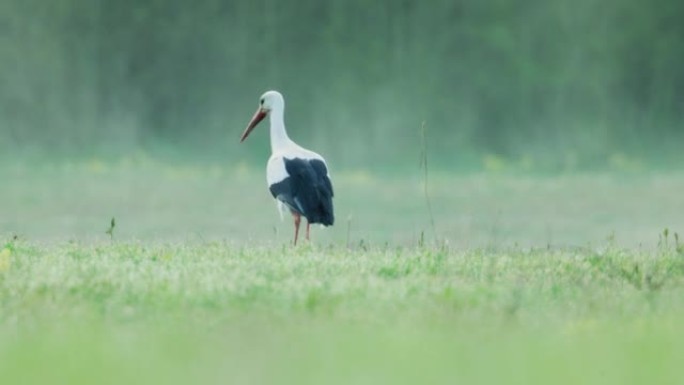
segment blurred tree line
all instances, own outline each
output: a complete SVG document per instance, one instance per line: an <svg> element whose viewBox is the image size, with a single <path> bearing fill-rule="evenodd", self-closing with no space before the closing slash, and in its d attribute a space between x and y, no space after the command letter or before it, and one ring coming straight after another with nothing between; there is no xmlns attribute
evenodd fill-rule
<svg viewBox="0 0 684 385"><path fill-rule="evenodd" d="M50 154L125 153L133 149L222 157L261 159L268 151L266 144L237 145L238 136L256 107L258 96L267 89L281 89L287 100L286 122L293 138L346 166L417 164L421 121L428 123L431 155L446 168L477 162L487 153L509 160L526 159L546 165L588 167L599 164L617 153L636 158L675 159L684 147L684 8L682 0L489 0L289 0L1 0L0 9L0 147L6 151L31 151ZM256 141L267 140L265 126Z"/></svg>

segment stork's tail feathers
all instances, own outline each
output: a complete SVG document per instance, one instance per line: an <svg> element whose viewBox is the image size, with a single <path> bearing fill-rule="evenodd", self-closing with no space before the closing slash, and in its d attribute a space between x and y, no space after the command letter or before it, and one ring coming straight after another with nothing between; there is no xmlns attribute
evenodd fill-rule
<svg viewBox="0 0 684 385"><path fill-rule="evenodd" d="M330 195L323 191L319 191L322 195L318 201L318 205L311 212L307 219L310 223L319 223L325 226L332 226L334 223L334 215L332 199Z"/></svg>

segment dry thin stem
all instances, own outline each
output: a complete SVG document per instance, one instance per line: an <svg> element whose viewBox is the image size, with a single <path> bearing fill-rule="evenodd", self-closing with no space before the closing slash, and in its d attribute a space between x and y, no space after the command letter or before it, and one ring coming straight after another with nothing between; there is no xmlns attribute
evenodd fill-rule
<svg viewBox="0 0 684 385"><path fill-rule="evenodd" d="M423 179L424 195L427 207L430 220L431 228L435 239L437 239L437 235L435 223L429 191L428 184L428 162L427 139L427 128L426 123L424 120L421 125L421 130L422 146L420 163L423 170Z"/></svg>

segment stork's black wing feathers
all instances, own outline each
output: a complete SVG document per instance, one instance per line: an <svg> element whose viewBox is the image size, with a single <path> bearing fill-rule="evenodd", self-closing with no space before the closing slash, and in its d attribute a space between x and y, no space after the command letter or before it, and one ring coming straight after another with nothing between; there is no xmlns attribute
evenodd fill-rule
<svg viewBox="0 0 684 385"><path fill-rule="evenodd" d="M326 166L324 162L318 159L310 160L311 165L316 173L316 174L320 181L324 184L325 188L329 191L331 197L333 197L334 193L331 181L328 176L328 171Z"/></svg>
<svg viewBox="0 0 684 385"><path fill-rule="evenodd" d="M279 182L269 186L272 195L284 203L293 211L305 216L309 223L318 223L328 226L334 224L334 216L332 200L333 194L332 184L327 174L325 163L317 159L310 160L297 158L289 159L284 158L285 167L288 177Z"/></svg>

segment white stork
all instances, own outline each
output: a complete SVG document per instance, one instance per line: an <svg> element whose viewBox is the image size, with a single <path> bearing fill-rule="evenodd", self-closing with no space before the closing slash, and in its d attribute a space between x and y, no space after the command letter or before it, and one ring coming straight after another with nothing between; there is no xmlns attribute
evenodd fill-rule
<svg viewBox="0 0 684 385"><path fill-rule="evenodd" d="M297 244L300 223L302 215L307 219L306 239L309 240L309 225L317 223L327 226L333 225L334 219L332 198L334 194L326 163L322 156L298 145L288 137L284 123L284 98L278 91L268 91L261 96L258 109L247 126L241 137L240 142L244 141L258 123L266 116L270 116L270 137L272 154L267 163L267 182L271 193L278 203L281 213L287 208L293 214L295 227L294 244Z"/></svg>

